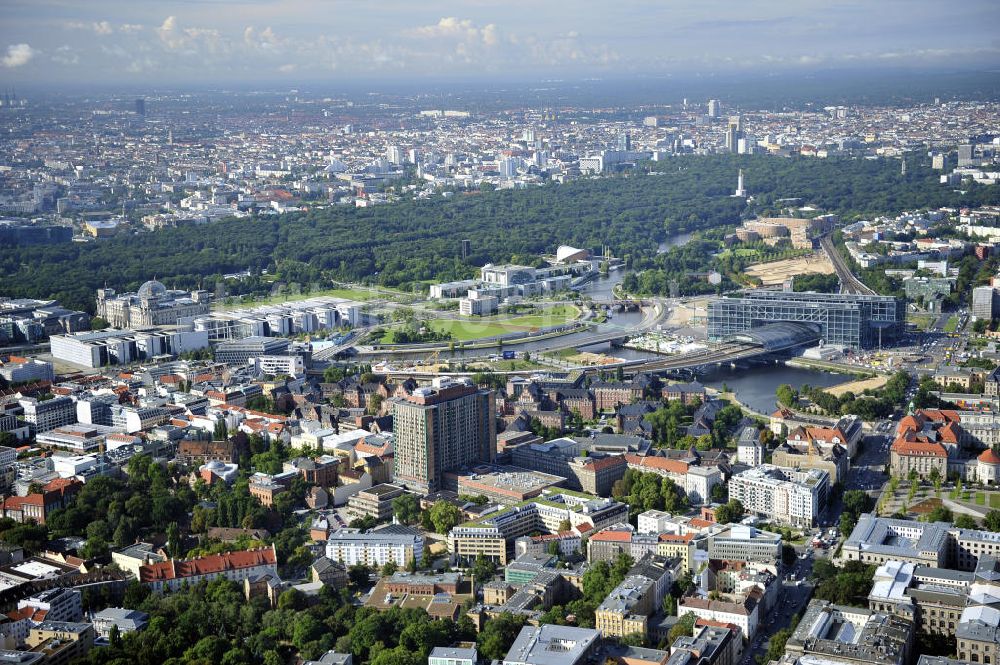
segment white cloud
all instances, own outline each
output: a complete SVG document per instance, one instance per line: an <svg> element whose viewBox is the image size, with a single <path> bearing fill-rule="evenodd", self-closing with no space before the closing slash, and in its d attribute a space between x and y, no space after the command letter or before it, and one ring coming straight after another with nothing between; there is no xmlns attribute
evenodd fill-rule
<svg viewBox="0 0 1000 665"><path fill-rule="evenodd" d="M418 27L408 31L410 35L418 38L435 39L447 38L469 41L480 41L489 46L495 45L498 41L499 37L496 25L492 23L480 28L469 19L460 19L456 17L443 17L436 24Z"/></svg>
<svg viewBox="0 0 1000 665"><path fill-rule="evenodd" d="M261 31L257 31L252 25L244 29L243 40L245 46L252 50L275 52L281 48L282 42L270 26Z"/></svg>
<svg viewBox="0 0 1000 665"><path fill-rule="evenodd" d="M167 50L179 52L186 55L216 55L229 53L230 48L230 41L223 37L219 30L213 28L185 27L180 26L175 16L168 16L159 27L155 29L161 43Z"/></svg>
<svg viewBox="0 0 1000 665"><path fill-rule="evenodd" d="M27 64L38 52L25 43L18 44L8 45L6 55L0 59L0 64L6 68L16 68Z"/></svg>
<svg viewBox="0 0 1000 665"><path fill-rule="evenodd" d="M177 27L177 20L175 16L169 16L163 22L160 27L156 28L156 32L164 44L169 48L178 48L183 45L183 41L178 32Z"/></svg>
<svg viewBox="0 0 1000 665"><path fill-rule="evenodd" d="M52 57L52 60L57 63L63 65L77 65L80 61L79 55L68 45L64 45L57 48L55 53Z"/></svg>
<svg viewBox="0 0 1000 665"><path fill-rule="evenodd" d="M75 30L80 30L91 31L99 35L111 35L114 31L113 26L106 20L89 22L70 21L65 24L68 29Z"/></svg>
<svg viewBox="0 0 1000 665"><path fill-rule="evenodd" d="M145 29L145 26L138 24L122 24L119 26L119 30L124 33L132 33L139 32Z"/></svg>

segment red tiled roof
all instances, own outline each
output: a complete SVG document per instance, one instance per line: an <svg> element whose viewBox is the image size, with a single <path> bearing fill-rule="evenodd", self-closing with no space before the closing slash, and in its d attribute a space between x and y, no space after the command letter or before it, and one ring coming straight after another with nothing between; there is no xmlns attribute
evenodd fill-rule
<svg viewBox="0 0 1000 665"><path fill-rule="evenodd" d="M923 426L923 418L918 415L907 415L901 419L897 427L897 433L901 434L907 431L920 431Z"/></svg>
<svg viewBox="0 0 1000 665"><path fill-rule="evenodd" d="M812 439L829 442L836 438L842 442L847 439L839 429L833 428L809 427L806 431Z"/></svg>
<svg viewBox="0 0 1000 665"><path fill-rule="evenodd" d="M77 490L82 483L74 478L57 478L48 482L42 489L46 492L56 491L64 493L69 489Z"/></svg>
<svg viewBox="0 0 1000 665"><path fill-rule="evenodd" d="M942 441L950 443L958 444L960 440L962 431L958 423L953 421L946 424L937 431Z"/></svg>
<svg viewBox="0 0 1000 665"><path fill-rule="evenodd" d="M676 534L669 534L665 533L659 535L659 542L689 542L694 538L693 534L686 534L682 535Z"/></svg>
<svg viewBox="0 0 1000 665"><path fill-rule="evenodd" d="M367 443L364 439L355 445L355 451L375 455L383 455L387 453L389 448L388 441L381 446L377 446Z"/></svg>
<svg viewBox="0 0 1000 665"><path fill-rule="evenodd" d="M628 531L608 530L610 531L603 531L591 536L590 541L606 542L631 542L632 536L632 532Z"/></svg>
<svg viewBox="0 0 1000 665"><path fill-rule="evenodd" d="M1000 457L992 449L988 449L980 454L977 459L980 462L993 465L1000 465Z"/></svg>
<svg viewBox="0 0 1000 665"><path fill-rule="evenodd" d="M947 457L947 452L943 446L939 443L931 441L922 440L911 432L909 432L896 439L892 446L892 451L900 455Z"/></svg>
<svg viewBox="0 0 1000 665"><path fill-rule="evenodd" d="M918 414L922 415L928 420L932 422L960 422L960 417L957 411L953 410L922 409L917 411Z"/></svg>
<svg viewBox="0 0 1000 665"><path fill-rule="evenodd" d="M32 617L36 609L30 606L25 607L20 609L10 611L5 614L12 622L14 622L27 619Z"/></svg>
<svg viewBox="0 0 1000 665"><path fill-rule="evenodd" d="M275 552L272 547L211 555L189 560L170 560L141 566L139 570L141 582L147 583L207 575L232 570L236 570L276 564Z"/></svg>
<svg viewBox="0 0 1000 665"><path fill-rule="evenodd" d="M601 458L587 458L591 460L590 464L595 471L598 471L618 466L626 463L626 462L621 455L613 455Z"/></svg>
<svg viewBox="0 0 1000 665"><path fill-rule="evenodd" d="M740 630L738 626L735 624L707 619L697 618L695 622L695 626L707 626L712 627L727 628L731 630Z"/></svg>
<svg viewBox="0 0 1000 665"><path fill-rule="evenodd" d="M685 462L657 456L647 456L629 453L625 455L627 465L639 468L678 474L687 474L689 465Z"/></svg>

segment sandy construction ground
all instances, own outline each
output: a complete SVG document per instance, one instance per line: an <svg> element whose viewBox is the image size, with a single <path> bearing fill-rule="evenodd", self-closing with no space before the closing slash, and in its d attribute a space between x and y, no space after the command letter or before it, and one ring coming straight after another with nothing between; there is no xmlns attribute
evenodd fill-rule
<svg viewBox="0 0 1000 665"><path fill-rule="evenodd" d="M815 273L826 274L833 274L835 270L825 253L821 252L816 253L803 257L753 265L749 266L746 271L748 275L760 278L764 286L780 284L790 277L796 275Z"/></svg>
<svg viewBox="0 0 1000 665"><path fill-rule="evenodd" d="M707 314L706 308L709 298L692 298L685 303L677 302L671 308L670 314L666 323L671 326L688 326L693 317L700 317L704 318Z"/></svg>
<svg viewBox="0 0 1000 665"><path fill-rule="evenodd" d="M863 390L868 389L876 390L883 387L888 381L889 376L877 376L871 378L852 381L843 383L824 389L825 392L828 392L838 397L846 392L852 392L856 395L861 393Z"/></svg>

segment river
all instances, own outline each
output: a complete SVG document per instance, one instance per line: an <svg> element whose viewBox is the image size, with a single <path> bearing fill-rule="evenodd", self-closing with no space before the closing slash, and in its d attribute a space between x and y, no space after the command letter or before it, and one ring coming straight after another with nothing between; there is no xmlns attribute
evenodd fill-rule
<svg viewBox="0 0 1000 665"><path fill-rule="evenodd" d="M747 368L743 367L735 369L728 365L698 376L697 380L704 385L720 390L725 386L735 393L738 400L755 411L769 414L776 409L776 401L775 392L778 386L786 383L796 388L806 385L821 387L829 387L852 379L850 375L837 374L811 369L785 366L781 361L779 364L752 364ZM615 357L631 360L662 357L651 353L632 349L618 348L610 348L609 344L605 343L582 348L595 353L606 353Z"/></svg>
<svg viewBox="0 0 1000 665"><path fill-rule="evenodd" d="M694 232L682 232L669 237L658 245L657 249L657 253L660 254L667 252L670 248L685 245L691 240L694 235Z"/></svg>
<svg viewBox="0 0 1000 665"><path fill-rule="evenodd" d="M769 414L777 408L775 392L778 386L786 383L795 388L800 388L805 385L828 387L851 380L851 376L824 372L819 370L791 367L781 364L755 365L748 369L733 369L727 366L699 378L704 385L722 390L723 384L735 393L737 400L756 411Z"/></svg>
<svg viewBox="0 0 1000 665"><path fill-rule="evenodd" d="M783 364L754 365L747 369L736 369L726 366L698 378L706 386L722 390L723 384L733 391L739 401L756 411L769 414L776 409L775 391L779 385L787 383L797 388L807 384L814 386L827 387L849 380L849 376L802 368L789 367ZM578 291L596 300L611 299L613 287L622 281L622 271L613 271L609 276L597 277ZM552 339L524 343L506 347L519 353L525 352L538 353L555 344L562 345L579 340L582 344L595 333L591 332L578 332ZM616 331L628 332L641 322L643 315L639 312L624 312L613 315L607 322L597 325L596 335ZM629 360L659 357L654 354L636 350L620 348L611 349L608 343L581 347L581 350L604 353ZM695 234L686 232L673 235L657 246L660 254L672 247L685 245ZM458 359L483 356L491 351L481 350L442 352L440 357ZM396 358L396 360L423 358L426 352Z"/></svg>

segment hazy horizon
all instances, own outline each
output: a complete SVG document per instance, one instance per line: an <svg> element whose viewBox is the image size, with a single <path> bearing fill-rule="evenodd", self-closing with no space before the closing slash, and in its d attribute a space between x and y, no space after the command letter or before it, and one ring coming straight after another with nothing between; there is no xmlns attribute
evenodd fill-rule
<svg viewBox="0 0 1000 665"><path fill-rule="evenodd" d="M169 0L164 2L100 0L84 3L61 0L8 0L0 11L0 83L7 85L196 86L297 85L319 82L364 83L566 79L733 75L781 75L828 70L988 70L1000 67L1000 42L994 28L1000 21L1000 6L989 0L974 0L959 4L898 0L871 3L806 1L791 5L773 0L750 3L717 1L696 3L631 1L617 3L575 2L572 12L555 3L477 1L408 3L393 0L375 5L354 0Z"/></svg>

